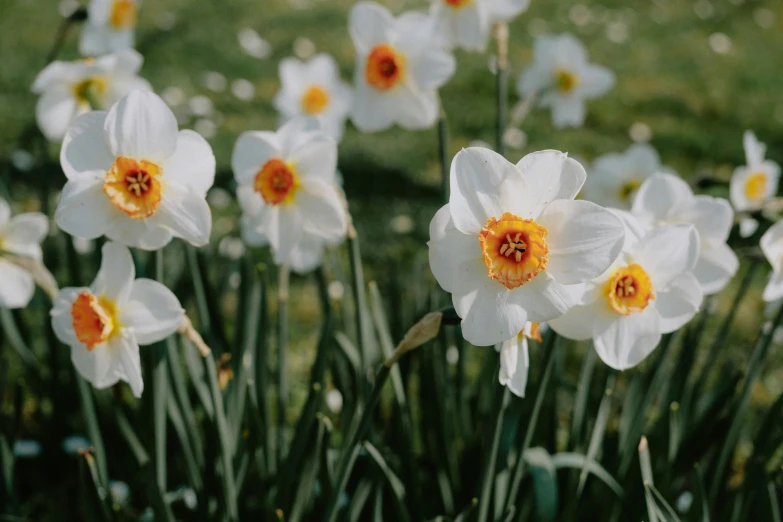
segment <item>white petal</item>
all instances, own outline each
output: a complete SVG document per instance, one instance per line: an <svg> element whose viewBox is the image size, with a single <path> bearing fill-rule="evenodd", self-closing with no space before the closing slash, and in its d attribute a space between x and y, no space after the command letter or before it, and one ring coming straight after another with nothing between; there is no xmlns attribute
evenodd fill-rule
<svg viewBox="0 0 783 522"><path fill-rule="evenodd" d="M249 131L241 134L235 143L232 155L232 168L236 182L241 185L251 183L260 169L271 159L281 157L280 147L276 134L269 132Z"/></svg>
<svg viewBox="0 0 783 522"><path fill-rule="evenodd" d="M739 267L739 261L737 256L731 248L725 243L718 243L705 250L702 250L696 265L693 270L693 273L699 282L701 288L705 295L711 295L723 290L736 273Z"/></svg>
<svg viewBox="0 0 783 522"><path fill-rule="evenodd" d="M674 210L678 210L691 203L693 199L693 192L685 181L675 175L658 173L647 179L640 187L633 202L632 212L644 218L658 220L665 220L669 218Z"/></svg>
<svg viewBox="0 0 783 522"><path fill-rule="evenodd" d="M456 61L453 55L444 50L433 47L428 47L420 55L416 57L414 62L411 66L411 74L417 87L424 91L437 89L443 86L453 75L456 69Z"/></svg>
<svg viewBox="0 0 783 522"><path fill-rule="evenodd" d="M586 173L581 164L559 151L551 150L546 150L529 154L523 157L517 164L531 190L535 192L542 205L560 199L572 200L579 193L586 179Z"/></svg>
<svg viewBox="0 0 783 522"><path fill-rule="evenodd" d="M393 95L393 99L395 108L394 117L397 123L403 128L409 130L420 130L432 127L437 121L440 106L437 92L433 90L423 90L409 82L396 88Z"/></svg>
<svg viewBox="0 0 783 522"><path fill-rule="evenodd" d="M656 295L655 307L660 315L660 324L662 333L672 332L680 328L690 321L698 311L704 298L698 281L692 273L686 272L674 280L666 291L660 292Z"/></svg>
<svg viewBox="0 0 783 522"><path fill-rule="evenodd" d="M117 383L120 379L115 370L118 364L116 354L108 348L108 342L100 345L95 346L92 350L88 351L84 345L78 344L71 345L71 359L79 374L96 388L103 389L110 387Z"/></svg>
<svg viewBox="0 0 783 522"><path fill-rule="evenodd" d="M765 256L775 270L783 266L783 221L778 221L765 232L761 238L760 243L761 248Z"/></svg>
<svg viewBox="0 0 783 522"><path fill-rule="evenodd" d="M747 178L755 172L748 167L742 166L735 169L730 181L730 200L732 205L737 211L752 210L757 210L760 206L760 201L749 199L745 193Z"/></svg>
<svg viewBox="0 0 783 522"><path fill-rule="evenodd" d="M268 244L268 240L265 234L263 233L262 224L258 218L254 216L242 216L240 219L240 230L242 239L250 246L256 247L265 246Z"/></svg>
<svg viewBox="0 0 783 522"><path fill-rule="evenodd" d="M215 157L209 144L202 136L191 130L183 130L178 133L176 148L173 154L163 165L164 180L174 181L184 186L193 188L195 192L205 196L214 183L215 171Z"/></svg>
<svg viewBox="0 0 783 522"><path fill-rule="evenodd" d="M779 269L775 269L763 291L762 298L765 302L771 302L783 298L783 273Z"/></svg>
<svg viewBox="0 0 783 522"><path fill-rule="evenodd" d="M92 172L104 174L110 170L114 161L114 157L108 147L104 126L107 113L102 111L92 111L77 118L64 137L60 153L60 162L66 177L70 179L87 172Z"/></svg>
<svg viewBox="0 0 783 522"><path fill-rule="evenodd" d="M753 218L744 218L740 220L739 227L739 232L741 237L746 238L751 236L755 233L759 226L759 222Z"/></svg>
<svg viewBox="0 0 783 522"><path fill-rule="evenodd" d="M15 253L41 260L41 253L39 244L43 241L48 232L49 226L49 220L44 214L33 212L18 215L11 219L2 235L3 249Z"/></svg>
<svg viewBox="0 0 783 522"><path fill-rule="evenodd" d="M766 150L766 146L758 140L752 131L746 130L743 136L743 144L745 152L747 165L751 168L761 164L764 160Z"/></svg>
<svg viewBox="0 0 783 522"><path fill-rule="evenodd" d="M56 142L62 139L71 124L79 113L79 105L73 94L65 87L56 87L56 88L45 91L38 100L36 107L36 121L41 131L48 140Z"/></svg>
<svg viewBox="0 0 783 522"><path fill-rule="evenodd" d="M608 321L609 315L607 311L608 309L605 302L595 302L585 305L579 305L572 308L560 317L546 322L556 333L566 338L574 340L586 340L593 337L594 329L594 325L601 320Z"/></svg>
<svg viewBox="0 0 783 522"><path fill-rule="evenodd" d="M481 259L482 255L477 237L464 234L456 229L453 223L448 205L444 205L435 215L430 223L429 259L432 272L441 287L448 292L452 292L455 269L464 262L471 260Z"/></svg>
<svg viewBox="0 0 783 522"><path fill-rule="evenodd" d="M159 282L144 278L133 281L127 304L121 308L119 322L131 330L140 345L149 345L160 341L175 333L184 320L184 311L176 296L169 289Z"/></svg>
<svg viewBox="0 0 783 522"><path fill-rule="evenodd" d="M107 28L96 25L88 21L83 26L80 34L79 47L79 53L85 56L98 56L111 51L108 47Z"/></svg>
<svg viewBox="0 0 783 522"><path fill-rule="evenodd" d="M133 335L123 330L120 335L114 338L110 341L112 349L116 358L114 372L116 377L128 383L131 388L133 394L137 399L141 397L144 387L141 369L139 346Z"/></svg>
<svg viewBox="0 0 783 522"><path fill-rule="evenodd" d="M652 230L633 247L630 253L632 259L643 267L650 277L654 289L660 291L666 288L671 281L683 273L692 270L698 259L700 248L698 233L693 225L685 224L663 226Z"/></svg>
<svg viewBox="0 0 783 522"><path fill-rule="evenodd" d="M33 278L29 272L5 259L0 258L0 308L22 308L27 306L34 295L35 285Z"/></svg>
<svg viewBox="0 0 783 522"><path fill-rule="evenodd" d="M156 213L148 219L158 225L166 227L172 234L196 246L202 246L208 244L211 231L211 212L204 196L192 188L184 186L176 182L170 181L166 183L160 205Z"/></svg>
<svg viewBox="0 0 783 522"><path fill-rule="evenodd" d="M308 179L306 183L304 181L295 196L297 205L305 227L312 233L328 241L336 241L345 236L347 231L347 217L342 200L334 185L315 179Z"/></svg>
<svg viewBox="0 0 783 522"><path fill-rule="evenodd" d="M130 247L134 247L146 250L157 250L167 245L172 239L172 233L168 228L163 226L158 222L150 218L141 220L133 219L123 214L118 214L116 218L109 224L105 234L107 238Z"/></svg>
<svg viewBox="0 0 783 522"><path fill-rule="evenodd" d="M615 74L609 69L600 65L588 64L581 74L581 83L577 88L582 96L588 99L596 98L604 94L614 86L615 82Z"/></svg>
<svg viewBox="0 0 783 522"><path fill-rule="evenodd" d="M615 319L608 323L599 323L595 325L594 344L596 351L601 359L609 366L618 370L624 370L635 366L645 359L655 348L661 340L660 318L654 306L648 306L643 312L626 315L616 314Z"/></svg>
<svg viewBox="0 0 783 522"><path fill-rule="evenodd" d="M104 192L102 178L85 176L67 181L60 196L54 218L59 228L73 236L88 239L94 239L104 235L107 229L111 227L113 221L120 216L120 212L114 207Z"/></svg>
<svg viewBox="0 0 783 522"><path fill-rule="evenodd" d="M292 163L297 174L302 179L316 179L330 184L334 182L337 165L337 144L335 140L322 132L307 132L307 142L300 144L299 148L293 151L287 159Z"/></svg>
<svg viewBox="0 0 783 522"><path fill-rule="evenodd" d="M282 87L285 91L300 94L307 88L307 66L300 60L295 58L289 57L281 60L278 69Z"/></svg>
<svg viewBox="0 0 783 522"><path fill-rule="evenodd" d="M0 197L0 227L6 225L11 218L12 213L9 203Z"/></svg>
<svg viewBox="0 0 783 522"><path fill-rule="evenodd" d="M293 205L281 206L279 205L267 207L264 216L263 232L266 236L273 251L275 262L278 264L289 263L291 252L303 235L303 219L297 207Z"/></svg>
<svg viewBox="0 0 783 522"><path fill-rule="evenodd" d="M394 99L386 94L378 92L366 83L361 72L357 72L357 81L354 102L351 113L351 119L358 129L364 132L377 132L386 129L393 124L396 107L393 105ZM363 68L365 64L357 61L357 68Z"/></svg>
<svg viewBox="0 0 783 522"><path fill-rule="evenodd" d="M527 314L527 320L531 322L546 322L561 316L576 304L576 300L573 294L564 286L557 282L545 271L521 286L512 290L508 301L524 309Z"/></svg>
<svg viewBox="0 0 783 522"><path fill-rule="evenodd" d="M128 248L115 242L108 242L102 246L102 258L101 265L95 280L91 286L93 293L97 296L107 298L117 306L127 301L135 276L135 264Z"/></svg>
<svg viewBox="0 0 783 522"><path fill-rule="evenodd" d="M459 8L455 15L453 28L456 38L456 43L465 50L482 52L486 48L490 30L488 14L480 2L472 2L460 8Z"/></svg>
<svg viewBox="0 0 783 522"><path fill-rule="evenodd" d="M118 102L110 109L105 122L105 129L110 148L114 156L123 156L138 159L145 159L161 165L176 151L178 131L177 122L173 113L162 99L152 92L136 90L130 93Z"/></svg>
<svg viewBox="0 0 783 522"><path fill-rule="evenodd" d="M359 2L353 6L350 12L349 19L349 28L351 37L356 48L360 53L368 53L375 45L385 42L389 31L393 26L394 22L394 18L386 8L373 2Z"/></svg>
<svg viewBox="0 0 783 522"><path fill-rule="evenodd" d="M573 127L578 127L583 124L586 116L586 106L584 100L573 95L566 97L562 96L558 96L552 104L552 116L553 124L556 128Z"/></svg>
<svg viewBox="0 0 783 522"><path fill-rule="evenodd" d="M554 277L560 284L575 284L595 278L602 274L620 254L625 238L625 228L621 220L615 215L602 207L587 201L557 200L547 206L538 219L538 223L547 228L548 233L546 240L549 250L546 272Z"/></svg>
<svg viewBox="0 0 783 522"><path fill-rule="evenodd" d="M728 238L733 223L734 213L729 203L725 199L699 195L695 197L687 207L676 216L677 220L693 224L699 233L702 245L711 244L725 243Z"/></svg>
<svg viewBox="0 0 783 522"><path fill-rule="evenodd" d="M513 375L509 376L504 383L512 393L519 397L524 397L529 369L529 364L528 343L527 338L523 337L518 344L517 348L518 353L516 357L516 365L513 371Z"/></svg>
<svg viewBox="0 0 783 522"><path fill-rule="evenodd" d="M324 242L316 236L305 234L302 238L291 251L290 260L291 269L295 272L301 274L307 273L320 266L322 260L324 249Z"/></svg>
<svg viewBox="0 0 783 522"><path fill-rule="evenodd" d="M80 293L91 291L87 288L80 288L68 287L61 289L54 301L50 314L52 321L52 327L57 338L63 343L72 346L79 343L73 328L72 305Z"/></svg>
<svg viewBox="0 0 783 522"><path fill-rule="evenodd" d="M487 3L490 13L491 19L494 21L509 21L528 9L531 0L489 0Z"/></svg>

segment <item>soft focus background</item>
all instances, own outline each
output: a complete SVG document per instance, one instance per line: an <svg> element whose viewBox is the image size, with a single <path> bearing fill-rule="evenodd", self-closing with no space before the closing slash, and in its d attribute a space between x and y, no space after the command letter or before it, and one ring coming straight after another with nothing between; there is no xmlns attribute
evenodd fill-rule
<svg viewBox="0 0 783 522"><path fill-rule="evenodd" d="M783 164L783 4L778 0L608 0L597 2L562 0L533 0L530 10L512 22L510 54L512 103L517 102L514 85L518 73L530 63L533 38L544 33L572 32L586 43L591 61L613 68L619 81L613 91L590 104L584 128L555 130L547 110L533 110L519 131L506 133L507 158L515 162L528 151L552 148L566 151L587 165L598 155L625 150L632 142L648 142L658 150L664 162L708 193L728 197L727 183L735 166L743 164L742 132L751 128L768 147L768 157ZM232 145L241 131L275 129L278 119L271 102L279 87L277 63L286 56L308 57L319 51L335 55L348 82L353 76L353 48L347 32L347 13L353 2L342 0L147 0L140 10L136 48L146 57L141 73L174 109L182 127L195 129L210 141L218 161L217 187L209 194L215 221L210 249L227 261L214 279L226 292L217 305L230 317L237 306L235 293L242 247L238 239L230 159ZM414 319L429 288L412 287L410 281L430 280L426 247L430 219L441 203L436 129L414 133L397 129L377 134L361 134L350 126L340 146L340 170L357 230L362 239L366 278L377 281L384 295L393 295L389 313L395 340ZM64 183L54 145L42 153L33 137L35 97L29 89L50 50L63 12L71 12L73 1L6 0L0 3L0 175L12 199L28 210L41 209L37 197L44 189L54 195ZM451 154L477 140L494 143L495 87L491 49L484 55L457 52L458 71L440 94L449 120ZM293 279L289 413L300 410L319 326L317 292L308 278ZM45 456L81 424L78 417L51 428L52 405L35 391L27 395L23 431L27 438L43 441ZM761 320L763 306L756 296L744 302L722 363L744 367ZM34 488L55 460L20 471L30 479L24 492L39 520L64 520L45 506L65 501L71 486L60 477L56 487ZM781 391L781 365L775 364L754 394L756 405L765 405ZM427 8L426 1L381 1L394 12ZM78 59L76 30L68 38L59 59ZM9 382L29 379L20 365L12 361ZM725 309L736 282L710 305ZM345 267L344 252L332 252L332 272ZM9 389L2 383L4 414L14 411ZM582 353L572 353L566 361L577 374ZM351 291L339 284L330 286L333 299ZM714 330L717 317L707 320L707 335ZM33 305L42 310L47 304L39 297ZM759 233L744 244L757 244ZM268 260L265 253L253 253L260 260ZM478 348L469 357L481 358Z"/></svg>

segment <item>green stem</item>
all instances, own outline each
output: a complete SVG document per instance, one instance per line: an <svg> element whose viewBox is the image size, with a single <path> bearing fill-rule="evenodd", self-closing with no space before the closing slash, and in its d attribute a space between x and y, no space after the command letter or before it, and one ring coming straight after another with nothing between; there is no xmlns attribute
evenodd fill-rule
<svg viewBox="0 0 783 522"><path fill-rule="evenodd" d="M91 387L89 383L79 375L75 373L75 378L77 383L77 387L80 397L87 430L87 434L92 446L100 479L104 487L108 485L108 476L106 455L103 440L98 421Z"/></svg>
<svg viewBox="0 0 783 522"><path fill-rule="evenodd" d="M290 270L288 265L283 264L279 268L278 305L278 334L277 338L278 358L278 432L277 438L278 464L282 463L286 455L285 438L286 407L288 395L288 385L286 369L286 362L288 338L288 314L289 282Z"/></svg>
<svg viewBox="0 0 783 522"><path fill-rule="evenodd" d="M448 203L450 196L450 179L449 146L448 123L445 110L441 107L438 123L439 152L441 171L441 182L442 202Z"/></svg>
<svg viewBox="0 0 783 522"><path fill-rule="evenodd" d="M505 155L505 149L503 140L506 128L506 119L508 110L507 106L508 102L508 63L507 59L508 47L508 26L504 23L495 24L494 30L497 47L497 53L496 96L497 100L496 135L496 146L498 154Z"/></svg>
<svg viewBox="0 0 783 522"><path fill-rule="evenodd" d="M505 415L510 399L510 394L508 387L500 385L496 383L496 421L492 437L492 445L486 459L486 466L483 473L482 488L480 499L479 501L478 522L486 522L492 498L493 485L495 481L495 471L497 462L497 458ZM499 371L500 366L498 361L497 367ZM523 457L520 452L520 459Z"/></svg>
<svg viewBox="0 0 783 522"><path fill-rule="evenodd" d="M152 360L153 374L151 395L153 400L154 444L155 473L157 485L161 491L166 491L167 475L166 443L167 435L167 412L168 378L167 360L168 356L168 348L165 342L155 343L149 352ZM163 249L155 251L155 279L163 285Z"/></svg>

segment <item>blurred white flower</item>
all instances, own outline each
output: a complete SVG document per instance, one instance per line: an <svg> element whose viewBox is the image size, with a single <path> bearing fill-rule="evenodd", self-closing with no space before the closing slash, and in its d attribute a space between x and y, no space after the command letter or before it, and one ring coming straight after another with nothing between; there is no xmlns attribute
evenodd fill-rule
<svg viewBox="0 0 783 522"><path fill-rule="evenodd" d="M82 55L89 56L98 56L104 54L133 48L135 44L135 30L140 0L90 0L88 7L88 18L83 27L80 35L79 50Z"/></svg>
<svg viewBox="0 0 783 522"><path fill-rule="evenodd" d="M68 454L73 455L85 450L90 447L90 443L88 439L82 435L77 434L66 437L62 442L62 448L64 452Z"/></svg>
<svg viewBox="0 0 783 522"><path fill-rule="evenodd" d="M10 158L11 162L14 167L21 172L28 172L35 166L35 158L32 153L24 149L16 149L11 153Z"/></svg>
<svg viewBox="0 0 783 522"><path fill-rule="evenodd" d="M210 98L204 95L198 95L188 99L188 109L191 115L198 116L209 116L212 112L214 108L214 104Z"/></svg>
<svg viewBox="0 0 783 522"><path fill-rule="evenodd" d="M339 414L342 410L343 406L343 397L341 393L338 389L331 389L327 394L326 398L326 402L327 406L331 412L335 414Z"/></svg>
<svg viewBox="0 0 783 522"><path fill-rule="evenodd" d="M732 176L730 186L730 195L731 203L738 212L760 210L765 202L776 195L780 174L780 167L777 163L765 159L766 146L757 140L752 131L745 131L743 141L746 159L746 165L737 167ZM748 237L754 233L757 225L752 218L746 218L747 223L740 230L742 237Z"/></svg>
<svg viewBox="0 0 783 522"><path fill-rule="evenodd" d="M252 82L246 79L238 79L233 81L231 85L231 91L234 96L238 99L244 101L248 101L252 100L255 95L255 87Z"/></svg>
<svg viewBox="0 0 783 522"><path fill-rule="evenodd" d="M106 109L134 89L153 90L148 81L137 75L143 63L143 57L136 51L129 49L115 54L69 62L55 61L45 67L34 80L31 90L39 96L36 108L36 121L43 134L51 141L60 141L69 127L78 116L91 110L91 102L99 105L93 109Z"/></svg>
<svg viewBox="0 0 783 522"><path fill-rule="evenodd" d="M695 195L687 183L676 175L659 173L649 178L640 188L633 205L632 212L645 226L657 227L663 225L685 223L694 225L699 235L700 249L698 260L692 271L699 283L703 293L709 295L719 292L729 283L739 268L739 260L733 250L726 244L733 222L734 213L730 205L725 199L702 195Z"/></svg>
<svg viewBox="0 0 783 522"><path fill-rule="evenodd" d="M407 12L396 18L384 7L372 2L359 2L351 9L349 25L351 36L356 50L355 89L352 120L359 129L366 132L380 131L390 127L395 123L406 129L424 129L434 125L438 117L440 105L437 91L454 73L456 64L453 56L435 44L435 20L419 12Z"/></svg>
<svg viewBox="0 0 783 522"><path fill-rule="evenodd" d="M571 126L581 126L584 122L586 114L586 105L585 101L599 97L612 88L615 83L615 75L606 67L589 63L587 59L587 52L583 44L570 33L555 36L547 35L536 38L534 45L534 63L519 76L517 88L521 97L536 95L538 99L538 106L551 107L553 124L559 128Z"/></svg>
<svg viewBox="0 0 783 522"><path fill-rule="evenodd" d="M341 281L335 280L330 282L327 288L327 292L331 300L339 301L343 299L345 291L344 286Z"/></svg>
<svg viewBox="0 0 783 522"><path fill-rule="evenodd" d="M196 132L189 130L179 131L174 115L162 99L153 93L137 90L118 101L108 112L94 111L80 116L67 132L61 149L60 163L68 180L63 189L55 215L56 225L71 235L92 240L104 235L123 244L148 250L160 249L177 236L197 246L208 243L211 227L211 213L205 197L214 180L215 159L208 143Z"/></svg>
<svg viewBox="0 0 783 522"><path fill-rule="evenodd" d="M576 304L572 288L603 273L617 257L623 245L624 229L622 222L609 211L587 201L572 201L583 185L586 175L582 166L559 151L538 152L524 156L516 166L493 151L481 148L468 148L458 153L452 162L450 179L451 193L449 202L436 213L430 225L429 257L431 270L442 288L451 293L456 312L462 319L462 335L474 345L485 346L503 342L518 334L528 322L545 322L560 316Z"/></svg>
<svg viewBox="0 0 783 522"><path fill-rule="evenodd" d="M588 177L585 185L584 198L604 206L622 209L629 209L639 188L649 177L658 172L674 172L669 168L661 165L659 155L653 147L647 144L633 144L625 152L605 154L596 158L592 166L588 171Z"/></svg>
<svg viewBox="0 0 783 522"><path fill-rule="evenodd" d="M291 120L275 132L246 131L237 139L232 156L232 167L237 185L237 196L243 214L240 222L243 237L248 244L256 246L269 243L277 264L289 263L295 271L308 271L319 264L324 243L339 241L346 235L347 218L342 197L335 182L337 155L337 143L321 129L315 119L299 117Z"/></svg>
<svg viewBox="0 0 783 522"><path fill-rule="evenodd" d="M128 502L130 494L129 486L124 482L121 481L109 480L109 492L112 503L118 506L124 506Z"/></svg>
<svg viewBox="0 0 783 522"><path fill-rule="evenodd" d="M227 84L227 80L225 76L219 72L211 71L207 71L202 74L202 82L205 87L210 90L214 92L223 92L226 88Z"/></svg>
<svg viewBox="0 0 783 522"><path fill-rule="evenodd" d="M635 142L640 143L645 143L649 141L652 137L652 131L650 127L646 123L640 122L634 122L629 129L629 135L631 139Z"/></svg>
<svg viewBox="0 0 783 522"><path fill-rule="evenodd" d="M96 278L89 288L63 288L54 303L51 313L53 329L59 340L71 347L71 359L79 373L98 389L109 387L120 381L127 381L136 397L140 397L143 389L139 351L139 345L148 345L162 340L177 331L184 319L184 311L175 295L161 283L147 279L135 279L135 266L128 248L114 242L107 242L102 249L102 262Z"/></svg>
<svg viewBox="0 0 783 522"><path fill-rule="evenodd" d="M246 53L251 56L260 59L266 59L271 53L272 51L270 43L264 39L252 28L242 28L237 35L239 44Z"/></svg>
<svg viewBox="0 0 783 522"><path fill-rule="evenodd" d="M84 255L88 254L93 252L95 248L95 241L91 239L87 239L76 237L72 237L72 243L77 253Z"/></svg>
<svg viewBox="0 0 783 522"><path fill-rule="evenodd" d="M555 332L569 339L580 340L592 339L597 353L606 364L620 371L636 366L650 354L658 344L662 334L675 331L692 319L702 303L703 295L695 276L691 272L699 256L699 237L695 227L686 224L661 226L639 237L639 233L643 228L630 214L622 212L627 228L626 232L627 240L623 253L602 276L586 284L579 305L549 323Z"/></svg>
<svg viewBox="0 0 783 522"><path fill-rule="evenodd" d="M437 31L442 37L449 48L459 47L471 51L484 51L489 39L491 24L495 22L507 22L526 10L531 0L431 0L431 15L437 19Z"/></svg>
<svg viewBox="0 0 783 522"><path fill-rule="evenodd" d="M301 36L297 37L293 43L293 50L295 55L302 60L305 60L311 57L316 51L316 47L312 40L306 37Z"/></svg>
<svg viewBox="0 0 783 522"><path fill-rule="evenodd" d="M767 302L776 301L783 298L783 221L778 221L764 233L760 241L761 248L768 262L772 265L773 271L767 284L764 289L762 296L763 300Z"/></svg>
<svg viewBox="0 0 783 522"><path fill-rule="evenodd" d="M279 68L281 87L274 100L274 104L281 117L281 124L297 116L311 116L316 118L327 133L338 141L342 138L345 122L351 110L351 88L340 79L339 66L332 56L325 54L319 54L307 61L302 61L295 58L287 58L281 61Z"/></svg>
<svg viewBox="0 0 783 522"><path fill-rule="evenodd" d="M42 450L41 445L38 441L30 439L19 439L14 442L13 451L14 457L19 458L33 458L39 456Z"/></svg>
<svg viewBox="0 0 783 522"><path fill-rule="evenodd" d="M0 197L0 308L22 308L28 305L34 294L35 283L32 275L26 270L8 259L9 255L16 257L29 257L38 261L42 261L42 252L40 244L47 235L49 227L48 218L43 214L35 212L31 213L23 213L11 218L11 206Z"/></svg>
<svg viewBox="0 0 783 522"><path fill-rule="evenodd" d="M510 391L519 397L524 397L528 374L529 364L528 338L541 341L537 323L528 322L523 329L517 335L502 343L498 349L500 353L500 362L499 381L501 385L508 387Z"/></svg>

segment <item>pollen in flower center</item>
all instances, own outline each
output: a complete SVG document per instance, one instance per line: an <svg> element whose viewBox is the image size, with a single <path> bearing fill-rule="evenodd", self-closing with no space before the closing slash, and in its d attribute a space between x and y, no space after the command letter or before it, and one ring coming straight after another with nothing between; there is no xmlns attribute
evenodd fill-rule
<svg viewBox="0 0 783 522"><path fill-rule="evenodd" d="M278 158L274 158L267 161L257 173L254 182L254 190L260 194L266 203L274 205L281 204L287 204L293 201L294 196L299 184L297 176L293 165L289 164Z"/></svg>
<svg viewBox="0 0 783 522"><path fill-rule="evenodd" d="M620 188L619 192L619 196L620 200L628 202L630 201L632 197L642 184L641 179L633 178L626 181Z"/></svg>
<svg viewBox="0 0 783 522"><path fill-rule="evenodd" d="M146 160L137 161L131 158L121 156L116 158L115 162L105 178L103 190L115 207L134 219L143 219L151 216L157 211L162 197L162 191L160 179L163 170L156 164Z"/></svg>
<svg viewBox="0 0 783 522"><path fill-rule="evenodd" d="M650 300L655 298L650 277L640 264L631 264L617 270L606 284L605 291L609 305L615 312L624 315L641 312L648 306Z"/></svg>
<svg viewBox="0 0 783 522"><path fill-rule="evenodd" d="M103 297L99 298L90 292L83 292L78 295L71 308L72 323L75 334L78 340L85 345L88 351L105 342L115 333L119 330L116 315L116 309L113 303Z"/></svg>
<svg viewBox="0 0 783 522"><path fill-rule="evenodd" d="M405 71L405 59L391 46L386 44L382 44L375 47L368 56L365 71L365 77L369 85L378 90L383 91L389 90L397 85L404 79Z"/></svg>
<svg viewBox="0 0 783 522"><path fill-rule="evenodd" d="M72 86L73 92L79 103L88 105L101 101L106 90L106 79L97 75L96 77L90 77L77 83Z"/></svg>
<svg viewBox="0 0 783 522"><path fill-rule="evenodd" d="M750 175L745 182L745 194L747 198L758 201L763 199L766 192L767 184L767 176L763 173L759 172Z"/></svg>
<svg viewBox="0 0 783 522"><path fill-rule="evenodd" d="M555 71L555 84L557 88L561 93L566 94L570 93L573 89L579 85L580 81L579 77L569 70L560 68Z"/></svg>
<svg viewBox="0 0 783 522"><path fill-rule="evenodd" d="M445 0L446 4L452 8L454 9L458 9L472 3L474 1L472 0Z"/></svg>
<svg viewBox="0 0 783 522"><path fill-rule="evenodd" d="M135 27L137 20L137 7L135 2L131 0L114 0L112 4L110 18L110 23L114 29L130 29Z"/></svg>
<svg viewBox="0 0 783 522"><path fill-rule="evenodd" d="M489 277L496 280L511 290L529 281L545 269L548 258L548 247L546 241L547 229L531 219L524 219L509 213L505 213L498 219L490 218L479 234L479 240Z"/></svg>
<svg viewBox="0 0 783 522"><path fill-rule="evenodd" d="M329 105L330 100L329 93L321 87L317 85L311 85L304 93L301 99L302 108L304 112L310 115L318 114L324 111Z"/></svg>

